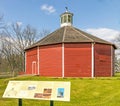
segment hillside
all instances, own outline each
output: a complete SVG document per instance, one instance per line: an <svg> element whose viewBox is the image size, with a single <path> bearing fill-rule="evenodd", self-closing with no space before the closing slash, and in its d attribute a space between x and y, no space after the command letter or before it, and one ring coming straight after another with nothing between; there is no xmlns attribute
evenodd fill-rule
<svg viewBox="0 0 120 106"><path fill-rule="evenodd" d="M120 106L120 76L118 73L115 77L105 78L93 78L95 79L87 78L63 78L65 79L59 78L48 78L36 76L28 76L18 77L14 78L0 79L0 106L14 106L18 104L18 99L8 99L2 98L2 96L9 80L25 80L42 81L70 81L71 83L71 98L70 102L62 102L54 101L54 106ZM49 106L49 101L35 100L23 99L23 106Z"/></svg>

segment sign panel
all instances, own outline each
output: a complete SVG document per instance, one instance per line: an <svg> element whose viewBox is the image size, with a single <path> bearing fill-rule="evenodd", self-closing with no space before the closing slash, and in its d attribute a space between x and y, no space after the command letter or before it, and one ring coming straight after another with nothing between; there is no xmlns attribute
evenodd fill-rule
<svg viewBox="0 0 120 106"><path fill-rule="evenodd" d="M70 82L63 82L55 81L57 82L53 81L9 81L9 82L5 91L3 95L4 98L18 98L33 99L47 100L51 100L66 101L70 101Z"/></svg>

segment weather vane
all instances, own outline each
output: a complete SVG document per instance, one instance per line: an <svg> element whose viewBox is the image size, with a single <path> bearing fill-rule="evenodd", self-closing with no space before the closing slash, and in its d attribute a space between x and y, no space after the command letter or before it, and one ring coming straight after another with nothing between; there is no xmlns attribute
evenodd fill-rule
<svg viewBox="0 0 120 106"><path fill-rule="evenodd" d="M68 7L64 7L66 8L66 12L68 12Z"/></svg>

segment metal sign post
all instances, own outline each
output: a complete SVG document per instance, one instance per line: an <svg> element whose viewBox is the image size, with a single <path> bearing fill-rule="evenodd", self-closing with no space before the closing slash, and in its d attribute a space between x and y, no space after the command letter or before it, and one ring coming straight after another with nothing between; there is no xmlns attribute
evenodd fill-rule
<svg viewBox="0 0 120 106"><path fill-rule="evenodd" d="M50 106L54 106L54 101L51 100L50 102Z"/></svg>
<svg viewBox="0 0 120 106"><path fill-rule="evenodd" d="M22 106L22 99L18 99L18 106Z"/></svg>

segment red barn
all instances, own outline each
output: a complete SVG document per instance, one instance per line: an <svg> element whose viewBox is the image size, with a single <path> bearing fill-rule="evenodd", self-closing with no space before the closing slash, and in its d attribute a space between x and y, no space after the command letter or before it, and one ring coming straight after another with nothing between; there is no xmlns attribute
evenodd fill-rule
<svg viewBox="0 0 120 106"><path fill-rule="evenodd" d="M104 77L113 76L114 74L114 50L116 49L115 45L109 42L94 36L78 29L72 26L72 20L73 14L67 11L61 15L61 28L58 29L45 37L31 46L25 49L25 66L26 74L38 75L40 76L61 77Z"/></svg>

